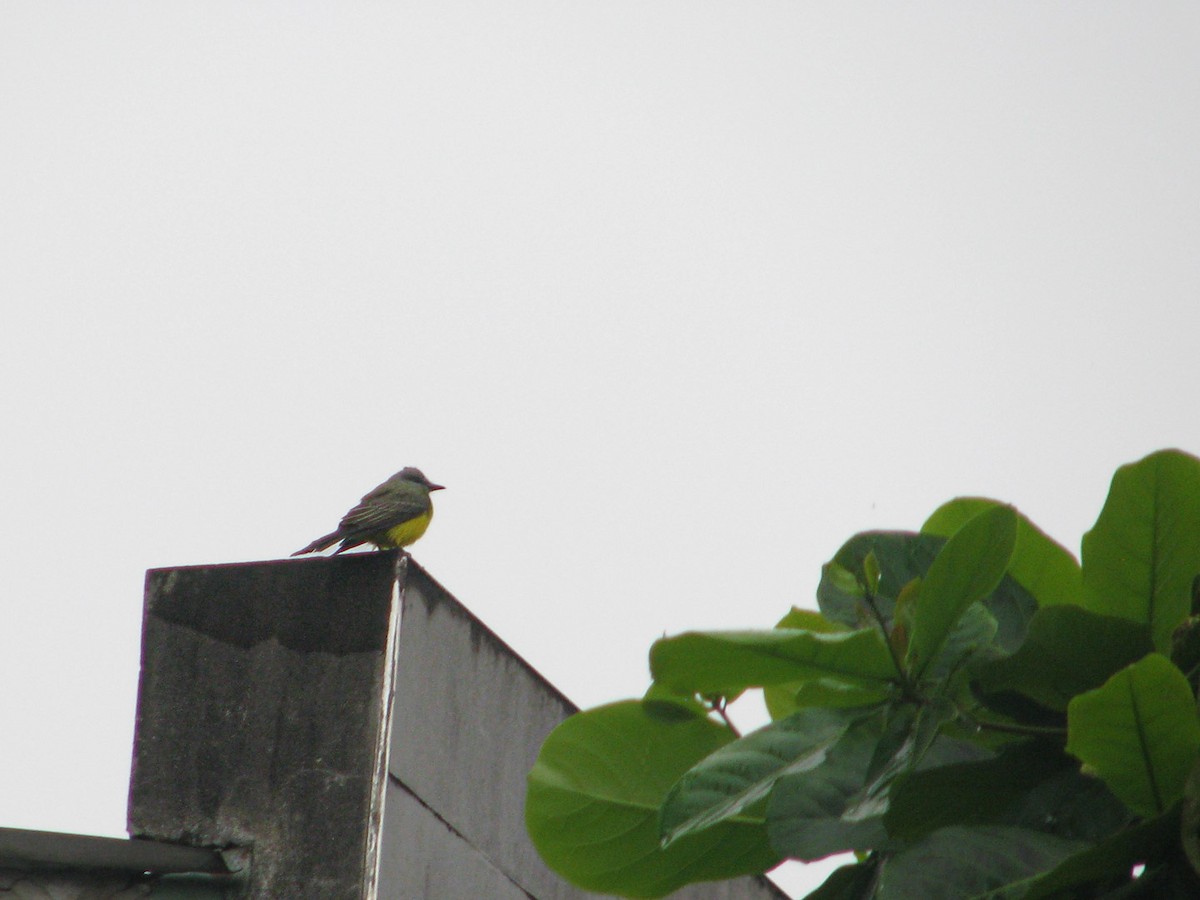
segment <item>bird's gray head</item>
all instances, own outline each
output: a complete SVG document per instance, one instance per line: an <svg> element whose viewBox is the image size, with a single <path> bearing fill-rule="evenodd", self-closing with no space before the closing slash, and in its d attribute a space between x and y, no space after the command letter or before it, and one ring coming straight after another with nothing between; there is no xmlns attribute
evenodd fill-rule
<svg viewBox="0 0 1200 900"><path fill-rule="evenodd" d="M406 467L398 473L395 477L421 485L432 491L444 489L444 486L432 483L426 477L420 470L414 467Z"/></svg>

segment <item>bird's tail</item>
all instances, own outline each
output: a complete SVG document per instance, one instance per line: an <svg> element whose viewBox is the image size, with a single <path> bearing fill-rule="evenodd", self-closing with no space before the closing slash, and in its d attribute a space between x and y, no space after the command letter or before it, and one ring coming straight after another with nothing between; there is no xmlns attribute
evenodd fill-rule
<svg viewBox="0 0 1200 900"><path fill-rule="evenodd" d="M324 550L336 542L341 538L341 534L338 530L330 533L315 540L304 548L293 553L292 556L296 556Z"/></svg>

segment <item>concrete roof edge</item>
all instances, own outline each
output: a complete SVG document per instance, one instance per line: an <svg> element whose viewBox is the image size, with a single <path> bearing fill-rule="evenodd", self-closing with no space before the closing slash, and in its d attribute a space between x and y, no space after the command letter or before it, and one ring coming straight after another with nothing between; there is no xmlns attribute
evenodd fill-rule
<svg viewBox="0 0 1200 900"><path fill-rule="evenodd" d="M116 838L0 827L0 868L74 870L80 869L131 872L228 874L229 870L218 850L172 844L153 840Z"/></svg>

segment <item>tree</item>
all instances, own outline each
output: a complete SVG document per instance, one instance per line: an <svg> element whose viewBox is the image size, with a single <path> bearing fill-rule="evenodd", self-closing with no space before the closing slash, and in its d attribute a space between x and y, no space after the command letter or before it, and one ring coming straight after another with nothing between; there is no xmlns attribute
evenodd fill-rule
<svg viewBox="0 0 1200 900"><path fill-rule="evenodd" d="M766 872L784 858L810 861L852 850L858 861L836 870L810 900L886 898L1200 897L1200 726L1196 697L1200 674L1200 458L1168 449L1117 470L1097 524L1083 537L1081 563L1012 507L989 499L958 498L936 510L919 532L865 532L852 537L824 567L817 591L819 612L793 609L770 631L683 633L657 641L649 652L653 684L645 697L586 710L568 719L549 735L528 778L527 831L548 866L584 889L630 897L661 897L688 883ZM725 716L726 705L760 688L773 721L742 737Z"/></svg>

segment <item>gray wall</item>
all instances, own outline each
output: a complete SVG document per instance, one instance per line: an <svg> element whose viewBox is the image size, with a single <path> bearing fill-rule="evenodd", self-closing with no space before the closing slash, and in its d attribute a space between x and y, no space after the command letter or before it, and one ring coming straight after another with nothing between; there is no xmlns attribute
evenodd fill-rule
<svg viewBox="0 0 1200 900"><path fill-rule="evenodd" d="M179 843L249 850L250 865L238 878L246 897L327 900L472 900L476 898L558 900L587 896L545 869L526 835L522 816L527 774L548 731L574 711L574 706L414 563L395 551L246 564L154 570L148 573L129 823L131 834ZM785 897L764 879L688 887L676 897L751 900Z"/></svg>
<svg viewBox="0 0 1200 900"><path fill-rule="evenodd" d="M411 566L403 593L387 799L384 814L381 896L389 898L454 898L483 897L561 900L593 896L568 885L544 866L526 836L522 818L526 778L545 736L576 708L502 641L417 566ZM684 900L754 900L787 896L764 880L742 879L734 882L692 886L673 895Z"/></svg>

